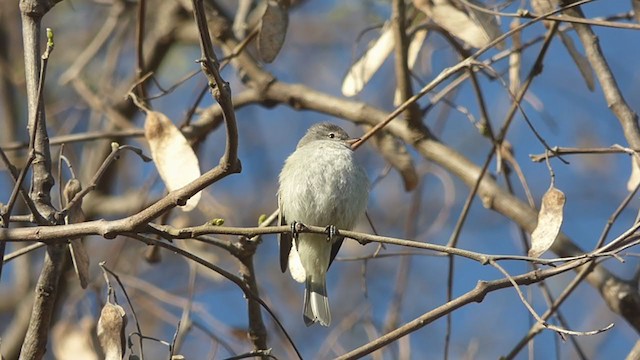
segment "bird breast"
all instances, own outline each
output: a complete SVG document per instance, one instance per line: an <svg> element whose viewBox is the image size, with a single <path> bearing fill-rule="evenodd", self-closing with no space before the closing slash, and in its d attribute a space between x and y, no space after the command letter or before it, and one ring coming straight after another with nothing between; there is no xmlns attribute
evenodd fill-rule
<svg viewBox="0 0 640 360"><path fill-rule="evenodd" d="M352 228L360 215L364 212L368 196L368 180L362 168L355 162L353 152L347 145L333 141L320 141L316 146L303 146L297 149L286 161L280 177L280 190L281 204L288 204L284 209L284 215L288 222L298 221L308 225L326 226L333 225L339 228L348 229Z"/></svg>

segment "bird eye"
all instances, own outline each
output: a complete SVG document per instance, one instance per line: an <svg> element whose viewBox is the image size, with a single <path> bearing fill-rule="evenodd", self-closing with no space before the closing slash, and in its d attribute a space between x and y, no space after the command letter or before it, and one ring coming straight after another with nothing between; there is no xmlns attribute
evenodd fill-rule
<svg viewBox="0 0 640 360"><path fill-rule="evenodd" d="M328 137L332 139L335 138L335 133L330 133L329 132Z"/></svg>

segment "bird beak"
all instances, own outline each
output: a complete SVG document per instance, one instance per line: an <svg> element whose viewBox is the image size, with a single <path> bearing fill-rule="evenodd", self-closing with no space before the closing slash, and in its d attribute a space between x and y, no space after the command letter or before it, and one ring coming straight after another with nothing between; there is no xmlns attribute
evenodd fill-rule
<svg viewBox="0 0 640 360"><path fill-rule="evenodd" d="M346 140L346 143L350 145L353 149L354 144L358 143L361 139L359 138L354 138Z"/></svg>

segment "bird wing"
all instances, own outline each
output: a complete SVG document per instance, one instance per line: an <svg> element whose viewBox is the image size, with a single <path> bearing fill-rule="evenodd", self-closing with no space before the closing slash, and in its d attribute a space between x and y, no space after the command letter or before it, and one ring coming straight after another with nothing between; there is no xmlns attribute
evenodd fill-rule
<svg viewBox="0 0 640 360"><path fill-rule="evenodd" d="M332 246L330 255L330 259L329 264L327 269L330 267L338 253L344 239L344 237L340 236L341 237L337 237Z"/></svg>
<svg viewBox="0 0 640 360"><path fill-rule="evenodd" d="M279 233L278 237L280 252L280 265L282 273L286 272L288 261L289 254L291 250L292 244L292 233ZM287 225L285 217L284 217L282 205L279 196L278 199L279 210L278 223L280 225Z"/></svg>

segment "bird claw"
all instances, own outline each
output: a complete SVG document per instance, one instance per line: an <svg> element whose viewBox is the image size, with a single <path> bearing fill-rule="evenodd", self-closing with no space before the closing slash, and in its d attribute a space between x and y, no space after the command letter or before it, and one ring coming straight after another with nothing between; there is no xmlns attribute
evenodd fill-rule
<svg viewBox="0 0 640 360"><path fill-rule="evenodd" d="M325 228L325 232L327 233L327 241L330 242L338 233L337 229L334 225L330 225Z"/></svg>
<svg viewBox="0 0 640 360"><path fill-rule="evenodd" d="M294 220L291 224L291 230L292 236L296 241L298 238L299 233L306 229L306 227L303 223L295 221Z"/></svg>

